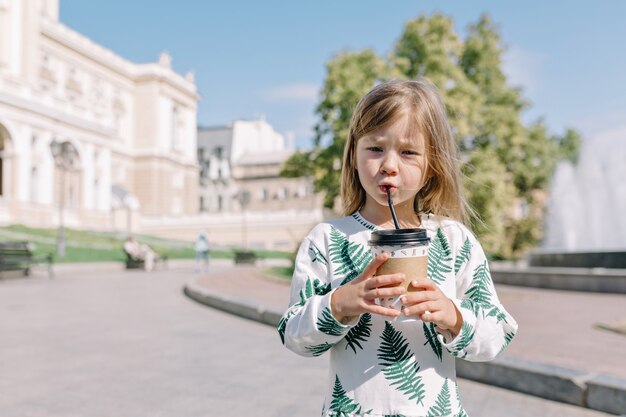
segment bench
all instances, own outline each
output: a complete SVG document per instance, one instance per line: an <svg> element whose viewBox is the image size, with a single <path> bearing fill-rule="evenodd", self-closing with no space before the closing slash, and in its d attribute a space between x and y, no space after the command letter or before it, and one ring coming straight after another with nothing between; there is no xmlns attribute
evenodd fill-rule
<svg viewBox="0 0 626 417"><path fill-rule="evenodd" d="M32 250L32 245L28 242L0 242L0 277L4 276L6 272L20 272L25 276L30 275L31 267L38 264L47 263L48 275L51 279L54 276L52 267L53 261L52 253L42 256L35 257Z"/></svg>
<svg viewBox="0 0 626 417"><path fill-rule="evenodd" d="M145 269L145 260L136 258L130 255L128 252L124 251L126 257L125 261L125 265L126 269ZM167 255L160 255L156 258L154 267L156 268L160 262L165 270L167 268L167 262L168 258Z"/></svg>
<svg viewBox="0 0 626 417"><path fill-rule="evenodd" d="M139 259L132 257L129 253L125 252L124 252L126 256L126 262L125 260L126 269L144 269L144 267L145 263L143 259Z"/></svg>

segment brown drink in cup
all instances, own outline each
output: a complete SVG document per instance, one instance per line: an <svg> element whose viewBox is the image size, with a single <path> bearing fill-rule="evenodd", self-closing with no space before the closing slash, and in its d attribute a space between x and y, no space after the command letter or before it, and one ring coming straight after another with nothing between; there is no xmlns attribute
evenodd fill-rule
<svg viewBox="0 0 626 417"><path fill-rule="evenodd" d="M411 281L417 278L427 278L428 252L430 239L425 229L418 228L408 229L384 230L374 231L369 242L374 257L384 252L388 253L389 257L385 263L378 268L376 275L385 275L397 273L404 273L406 278L402 284L408 291L416 291L410 285ZM401 311L402 305L399 300L400 296L397 297L380 299L378 303L382 306L396 309Z"/></svg>

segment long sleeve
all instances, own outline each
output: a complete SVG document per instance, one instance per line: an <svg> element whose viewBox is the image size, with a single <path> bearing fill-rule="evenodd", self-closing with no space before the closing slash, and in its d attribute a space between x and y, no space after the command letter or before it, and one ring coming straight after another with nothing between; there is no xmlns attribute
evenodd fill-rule
<svg viewBox="0 0 626 417"><path fill-rule="evenodd" d="M452 355L471 361L486 361L494 359L509 343L515 336L518 326L515 320L504 308L499 301L491 276L487 259L480 244L470 232L463 227L461 240L463 243L454 255L454 270L456 282L456 298L452 300L460 311L464 322L458 335L452 339L450 332L442 331L439 337L440 341Z"/></svg>
<svg viewBox="0 0 626 417"><path fill-rule="evenodd" d="M328 255L324 249L323 239L320 232L321 226L317 226L302 243L297 254L291 288L290 306L279 321L278 329L281 339L287 348L302 356L319 356L328 350L335 344L343 339L350 329L351 325L345 325L337 321L332 314L330 306L330 300L334 291L331 287ZM313 241L316 236L322 241L317 244Z"/></svg>

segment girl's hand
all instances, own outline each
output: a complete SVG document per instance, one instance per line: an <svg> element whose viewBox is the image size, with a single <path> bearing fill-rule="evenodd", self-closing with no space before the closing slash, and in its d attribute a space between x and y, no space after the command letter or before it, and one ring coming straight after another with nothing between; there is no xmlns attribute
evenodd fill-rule
<svg viewBox="0 0 626 417"><path fill-rule="evenodd" d="M332 313L339 322L345 322L363 313L368 312L390 317L396 317L400 315L400 312L394 309L380 306L376 304L376 299L385 297L391 297L398 296L405 293L405 289L401 284L405 278L404 274L392 274L388 275L374 276L377 270L388 258L388 254L382 253L375 258L363 271L357 278L336 289L331 298L330 304Z"/></svg>
<svg viewBox="0 0 626 417"><path fill-rule="evenodd" d="M440 289L432 280L425 278L419 278L411 282L411 286L419 291L409 292L400 299L404 306L403 311L405 315L418 315L423 322L431 322L441 329L451 331L455 337L459 332L463 323L462 317L456 306Z"/></svg>

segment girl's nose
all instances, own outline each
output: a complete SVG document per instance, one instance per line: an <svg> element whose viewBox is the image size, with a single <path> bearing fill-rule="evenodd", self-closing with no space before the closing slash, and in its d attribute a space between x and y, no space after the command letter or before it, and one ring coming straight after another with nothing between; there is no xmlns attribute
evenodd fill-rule
<svg viewBox="0 0 626 417"><path fill-rule="evenodd" d="M381 173L386 175L393 176L397 175L398 169L397 162L397 157L394 152L388 152L385 156L384 160L382 161L381 168Z"/></svg>

